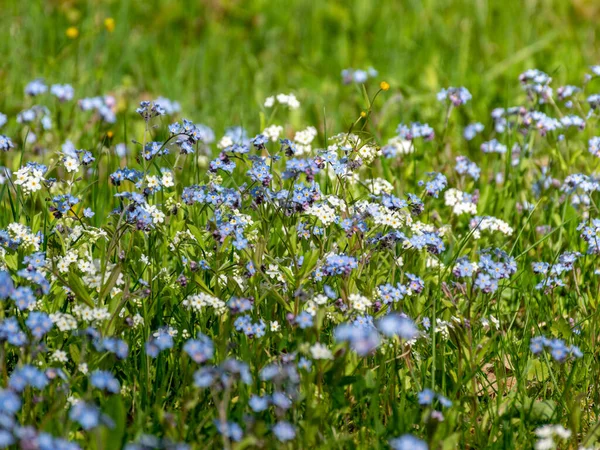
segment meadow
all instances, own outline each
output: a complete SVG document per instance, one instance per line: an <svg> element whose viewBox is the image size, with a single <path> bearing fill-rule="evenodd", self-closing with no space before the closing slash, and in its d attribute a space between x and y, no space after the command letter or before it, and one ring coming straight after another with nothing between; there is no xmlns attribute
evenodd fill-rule
<svg viewBox="0 0 600 450"><path fill-rule="evenodd" d="M394 449L600 449L598 328L600 229L600 61L595 36L600 7L590 1L327 1L78 1L6 1L0 23L0 263L0 448L39 449Z"/></svg>

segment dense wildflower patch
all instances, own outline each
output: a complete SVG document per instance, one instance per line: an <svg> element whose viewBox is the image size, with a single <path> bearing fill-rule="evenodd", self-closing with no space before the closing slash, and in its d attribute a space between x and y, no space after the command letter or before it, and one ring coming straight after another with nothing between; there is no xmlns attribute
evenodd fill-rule
<svg viewBox="0 0 600 450"><path fill-rule="evenodd" d="M122 118L111 95L78 99L72 86L35 80L26 86L24 109L14 117L3 117L0 234L0 340L2 388L0 392L0 447L52 449L97 448L391 448L396 449L473 448L510 442L517 447L534 439L538 448L551 448L566 440L572 448L592 446L597 438L598 393L585 365L597 367L598 237L600 230L597 121L599 100L592 91L599 69L594 67L581 86L553 87L551 77L540 70L528 70L519 77L525 97L522 105L491 110L491 117L470 117L467 108L476 101L465 87L443 89L438 95L441 122L402 121L387 139L371 129L376 99L391 87L383 81L351 128L336 134L318 124L294 128L287 117L303 105L294 93L271 95L264 101L260 127L231 126L218 140L213 129L179 116L182 106L166 98L142 101L136 110L139 134L130 142L114 143L105 131ZM91 126L63 131L56 118L67 104ZM343 83L364 83L378 75L375 70L348 69L342 73ZM100 129L103 139L82 149L80 143L96 140Z"/></svg>

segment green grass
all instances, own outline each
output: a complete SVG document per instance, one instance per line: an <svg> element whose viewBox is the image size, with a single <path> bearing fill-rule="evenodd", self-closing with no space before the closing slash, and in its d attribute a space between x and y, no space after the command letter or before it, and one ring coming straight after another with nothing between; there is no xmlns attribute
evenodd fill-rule
<svg viewBox="0 0 600 450"><path fill-rule="evenodd" d="M543 1L422 1L376 2L365 0L333 1L210 1L188 2L164 0L144 2L128 0L111 2L81 1L5 1L3 7L0 48L4 60L0 72L0 111L15 112L24 85L31 77L44 76L50 82L73 82L80 97L112 92L126 93L131 101L144 94L161 95L182 101L184 113L217 128L227 123L256 121L252 113L267 95L283 91L299 92L305 104L304 112L314 123L322 123L324 109L333 128L348 125L356 115L357 105L349 99L349 87L340 85L340 71L346 67L365 68L372 64L397 94L388 111L393 122L430 112L432 93L447 85L466 85L481 105L502 104L518 91L512 80L525 69L542 66L561 82L578 83L582 69L599 59L593 2L556 0ZM113 33L106 32L102 21L111 16L117 25ZM74 41L64 35L69 26L77 27L81 35Z"/></svg>

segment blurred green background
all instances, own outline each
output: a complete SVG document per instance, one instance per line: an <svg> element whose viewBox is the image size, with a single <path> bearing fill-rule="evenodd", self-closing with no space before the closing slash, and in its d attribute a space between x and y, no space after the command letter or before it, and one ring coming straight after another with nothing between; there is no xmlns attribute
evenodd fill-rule
<svg viewBox="0 0 600 450"><path fill-rule="evenodd" d="M599 63L597 37L600 2L593 0L418 0L387 1L361 0L207 0L193 1L165 0L151 1L3 0L0 31L0 68L0 111L14 115L22 106L24 84L36 77L44 77L48 83L73 83L77 98L108 93L118 93L134 102L142 96L164 96L181 102L185 117L217 127L256 119L257 108L266 96L280 92L295 92L303 105L304 119L322 124L325 110L329 127L349 124L360 111L355 86L342 85L340 71L347 67L366 69L371 65L381 73L370 89L374 91L379 81L385 79L393 86L387 95L386 115L394 125L419 111L421 119L439 87L465 85L475 97L468 114L475 117L521 94L516 77L525 69L538 67L564 83L580 83L587 65Z"/></svg>

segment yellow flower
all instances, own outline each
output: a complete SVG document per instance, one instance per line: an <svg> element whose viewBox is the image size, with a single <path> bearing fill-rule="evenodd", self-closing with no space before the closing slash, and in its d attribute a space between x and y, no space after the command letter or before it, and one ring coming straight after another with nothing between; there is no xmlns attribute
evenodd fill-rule
<svg viewBox="0 0 600 450"><path fill-rule="evenodd" d="M113 132L109 130L107 133L107 135L108 139L112 139L114 137L114 133Z"/></svg>
<svg viewBox="0 0 600 450"><path fill-rule="evenodd" d="M368 114L364 111L363 110L360 114L362 118L365 118L367 115Z"/></svg>
<svg viewBox="0 0 600 450"><path fill-rule="evenodd" d="M79 30L75 27L72 26L72 27L67 28L66 32L66 36L71 39L76 39L79 35Z"/></svg>
<svg viewBox="0 0 600 450"><path fill-rule="evenodd" d="M380 84L380 88L385 91L389 90L390 86L386 81L382 81Z"/></svg>
<svg viewBox="0 0 600 450"><path fill-rule="evenodd" d="M107 31L112 33L114 31L115 27L115 20L111 17L104 19L104 25Z"/></svg>

